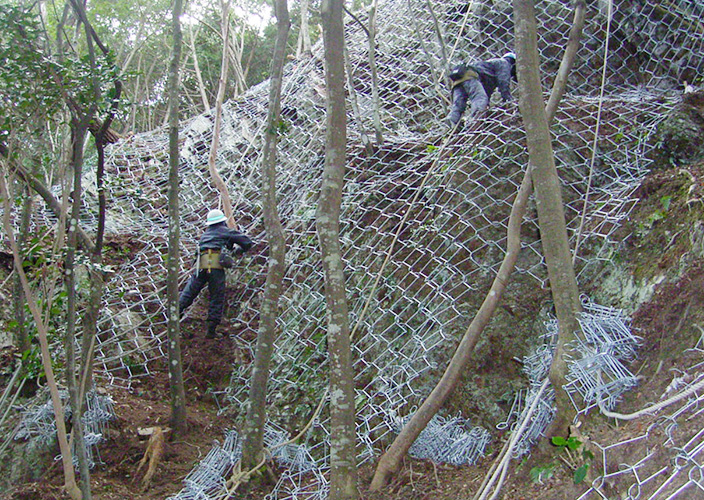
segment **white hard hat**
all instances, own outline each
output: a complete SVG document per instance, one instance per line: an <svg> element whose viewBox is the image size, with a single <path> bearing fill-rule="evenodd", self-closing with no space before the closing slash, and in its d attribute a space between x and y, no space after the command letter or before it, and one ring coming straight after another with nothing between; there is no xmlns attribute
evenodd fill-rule
<svg viewBox="0 0 704 500"><path fill-rule="evenodd" d="M512 59L515 64L516 58L516 57L515 53L511 52L507 52L509 53L504 54L503 58L508 59Z"/></svg>
<svg viewBox="0 0 704 500"><path fill-rule="evenodd" d="M206 225L210 226L217 223L223 222L227 219L224 214L221 210L217 209L213 209L208 212L206 221Z"/></svg>

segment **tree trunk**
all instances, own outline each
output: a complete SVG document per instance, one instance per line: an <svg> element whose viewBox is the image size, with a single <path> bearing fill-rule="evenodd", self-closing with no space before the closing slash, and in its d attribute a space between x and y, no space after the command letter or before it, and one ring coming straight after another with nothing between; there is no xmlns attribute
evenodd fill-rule
<svg viewBox="0 0 704 500"><path fill-rule="evenodd" d="M79 389L80 402L85 405L85 394L93 385L92 375L95 343L105 281L105 273L102 267L102 251L104 239L106 211L106 200L104 182L105 144L113 142L110 128L119 104L122 88L121 82L117 79L114 83L115 91L107 117L94 132L95 144L97 152L96 185L98 196L98 223L95 244L92 248L89 286L89 299L86 309L85 319L83 327L81 360L82 374ZM96 119L90 123L101 122Z"/></svg>
<svg viewBox="0 0 704 500"><path fill-rule="evenodd" d="M228 54L229 36L229 9L230 5L229 0L226 2L221 2L222 10L222 38L223 42L221 66L221 70L215 106L215 113L212 139L208 162L209 169L213 183L220 194L223 207L223 211L227 219L227 223L229 227L234 227L235 223L231 200L225 183L217 170L216 163L217 153L219 145L219 138L222 119L222 108L227 82L229 62Z"/></svg>
<svg viewBox="0 0 704 500"><path fill-rule="evenodd" d="M210 108L204 83L202 77L195 45L195 38L198 32L194 36L194 29L192 28L188 30L189 34L189 39L192 56L194 64L194 70L202 103L203 105L204 112L208 112Z"/></svg>
<svg viewBox="0 0 704 500"><path fill-rule="evenodd" d="M82 204L82 183L83 148L87 132L87 118L81 120L74 119L72 126L72 140L73 144L72 165L74 174L72 207L68 227L66 255L64 261L64 280L67 293L67 304L66 335L64 341L65 359L65 380L70 399L70 404L72 412L72 437L81 475L81 488L85 500L90 500L90 478L87 465L87 458L84 441L83 424L81 417L83 406L76 378L76 360L75 345L77 334L76 321L78 296L76 282L76 269L75 260L77 249L77 229L80 218L80 208Z"/></svg>
<svg viewBox="0 0 704 500"><path fill-rule="evenodd" d="M290 19L286 0L277 0L275 4L275 12L277 20L277 32L271 69L269 96L269 106L264 147L262 154L262 183L264 223L269 245L268 270L260 314L260 324L251 378L247 416L244 428L244 438L242 458L242 465L245 470L251 469L261 458L264 428L266 417L266 400L269 370L276 334L279 310L278 305L281 294L283 277L285 272L285 239L277 205L276 188L276 160L278 133L277 125L280 119L282 78L286 52L286 44L290 27Z"/></svg>
<svg viewBox="0 0 704 500"><path fill-rule="evenodd" d="M566 382L567 367L564 357L567 350L567 344L573 340L579 327L575 314L580 310L579 294L567 236L560 182L555 165L548 122L542 97L537 46L537 30L533 0L514 0L515 30L515 40L519 86L519 105L526 131L528 149L543 249L546 261L549 280L559 326L557 343L549 376L555 392L558 416L551 430L566 436L567 427L576 413L563 386Z"/></svg>
<svg viewBox="0 0 704 500"><path fill-rule="evenodd" d="M21 354L31 349L30 341L25 324L25 311L24 306L26 302L19 276L15 274L13 290L14 318L17 323L15 342ZM22 190L25 194L23 199L20 226L20 232L18 240L18 247L21 255L24 257L25 246L29 229L30 218L33 206L31 192L27 186L23 184Z"/></svg>
<svg viewBox="0 0 704 500"><path fill-rule="evenodd" d="M40 345L42 364L46 378L52 402L57 430L57 438L59 445L64 476L64 487L72 500L82 500L82 493L76 482L71 451L66 430L64 413L62 404L53 370L48 340L48 330L38 306L37 300L33 294L22 265L23 260L20 254L14 235L10 218L11 211L10 198L4 176L0 176L0 197L3 202L3 228L13 253L14 267L20 279L30 312L35 322Z"/></svg>
<svg viewBox="0 0 704 500"><path fill-rule="evenodd" d="M169 224L168 239L167 282L167 333L169 340L168 352L171 401L171 425L176 435L184 435L187 431L187 416L180 344L180 330L178 300L178 281L180 262L179 246L180 238L179 211L179 168L179 76L182 36L179 17L182 11L182 0L174 0L172 18L173 42L168 82L169 118L169 175L168 208Z"/></svg>
<svg viewBox="0 0 704 500"><path fill-rule="evenodd" d="M301 23L298 40L296 57L298 58L304 55L309 55L312 53L309 23L309 8L310 0L301 0L300 5L301 19Z"/></svg>
<svg viewBox="0 0 704 500"><path fill-rule="evenodd" d="M383 145L383 138L380 113L381 107L379 95L377 71L376 58L376 43L375 39L376 35L376 22L377 0L373 0L372 5L370 8L368 35L369 62L370 66L373 104L373 120L375 133L375 137L377 145Z"/></svg>
<svg viewBox="0 0 704 500"><path fill-rule="evenodd" d="M481 334L491 318L501 298L513 270L520 251L520 228L530 194L530 171L527 171L514 201L508 225L506 254L492 285L481 306L464 335L444 374L431 393L405 426L389 448L379 461L369 489L377 491L387 484L390 478L400 467L402 460L420 433L445 402L462 376L469 362L471 354Z"/></svg>
<svg viewBox="0 0 704 500"><path fill-rule="evenodd" d="M339 221L346 157L346 129L344 47L344 28L342 20L343 0L322 0L321 9L326 69L326 84L328 93L326 119L326 144L325 163L319 201L316 213L316 226L321 249L325 280L326 306L328 326L328 343L330 379L331 448L330 455L330 500L358 498L356 464L354 391L352 373L349 319L339 235Z"/></svg>

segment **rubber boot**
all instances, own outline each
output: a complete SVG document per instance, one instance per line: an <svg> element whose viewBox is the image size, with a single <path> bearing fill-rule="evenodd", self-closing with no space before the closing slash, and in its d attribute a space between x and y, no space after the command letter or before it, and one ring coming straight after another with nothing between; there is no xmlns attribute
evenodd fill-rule
<svg viewBox="0 0 704 500"><path fill-rule="evenodd" d="M208 325L208 330L205 337L208 339L211 339L216 338L216 333L217 323L209 322Z"/></svg>

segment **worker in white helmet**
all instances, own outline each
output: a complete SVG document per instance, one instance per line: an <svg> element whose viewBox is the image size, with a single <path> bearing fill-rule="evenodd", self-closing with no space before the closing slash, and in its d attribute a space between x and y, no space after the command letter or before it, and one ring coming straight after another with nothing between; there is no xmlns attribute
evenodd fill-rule
<svg viewBox="0 0 704 500"><path fill-rule="evenodd" d="M220 256L226 251L239 255L249 250L253 244L250 238L237 230L229 229L226 223L226 217L220 209L213 209L208 212L206 222L206 229L199 240L198 251L197 268L187 283L179 298L179 309L181 315L191 305L205 285L208 284L210 299L208 313L206 338L216 338L216 329L221 320L225 303L225 295L226 281L225 268L230 267L225 259Z"/></svg>

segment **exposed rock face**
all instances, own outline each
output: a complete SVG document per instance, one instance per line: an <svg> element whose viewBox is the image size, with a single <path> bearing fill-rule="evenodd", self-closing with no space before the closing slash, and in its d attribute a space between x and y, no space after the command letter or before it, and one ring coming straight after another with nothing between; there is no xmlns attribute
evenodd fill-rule
<svg viewBox="0 0 704 500"><path fill-rule="evenodd" d="M13 485L39 481L45 472L54 461L54 457L60 454L58 444L55 438L49 443L40 438L33 438L27 441L13 442L6 452L6 457L11 456L12 460L0 459L0 491L6 491Z"/></svg>
<svg viewBox="0 0 704 500"><path fill-rule="evenodd" d="M657 143L659 147L653 151L654 168L662 169L671 166L680 166L694 163L704 158L704 91L683 94L682 103L677 106L668 119L661 123L657 133Z"/></svg>

